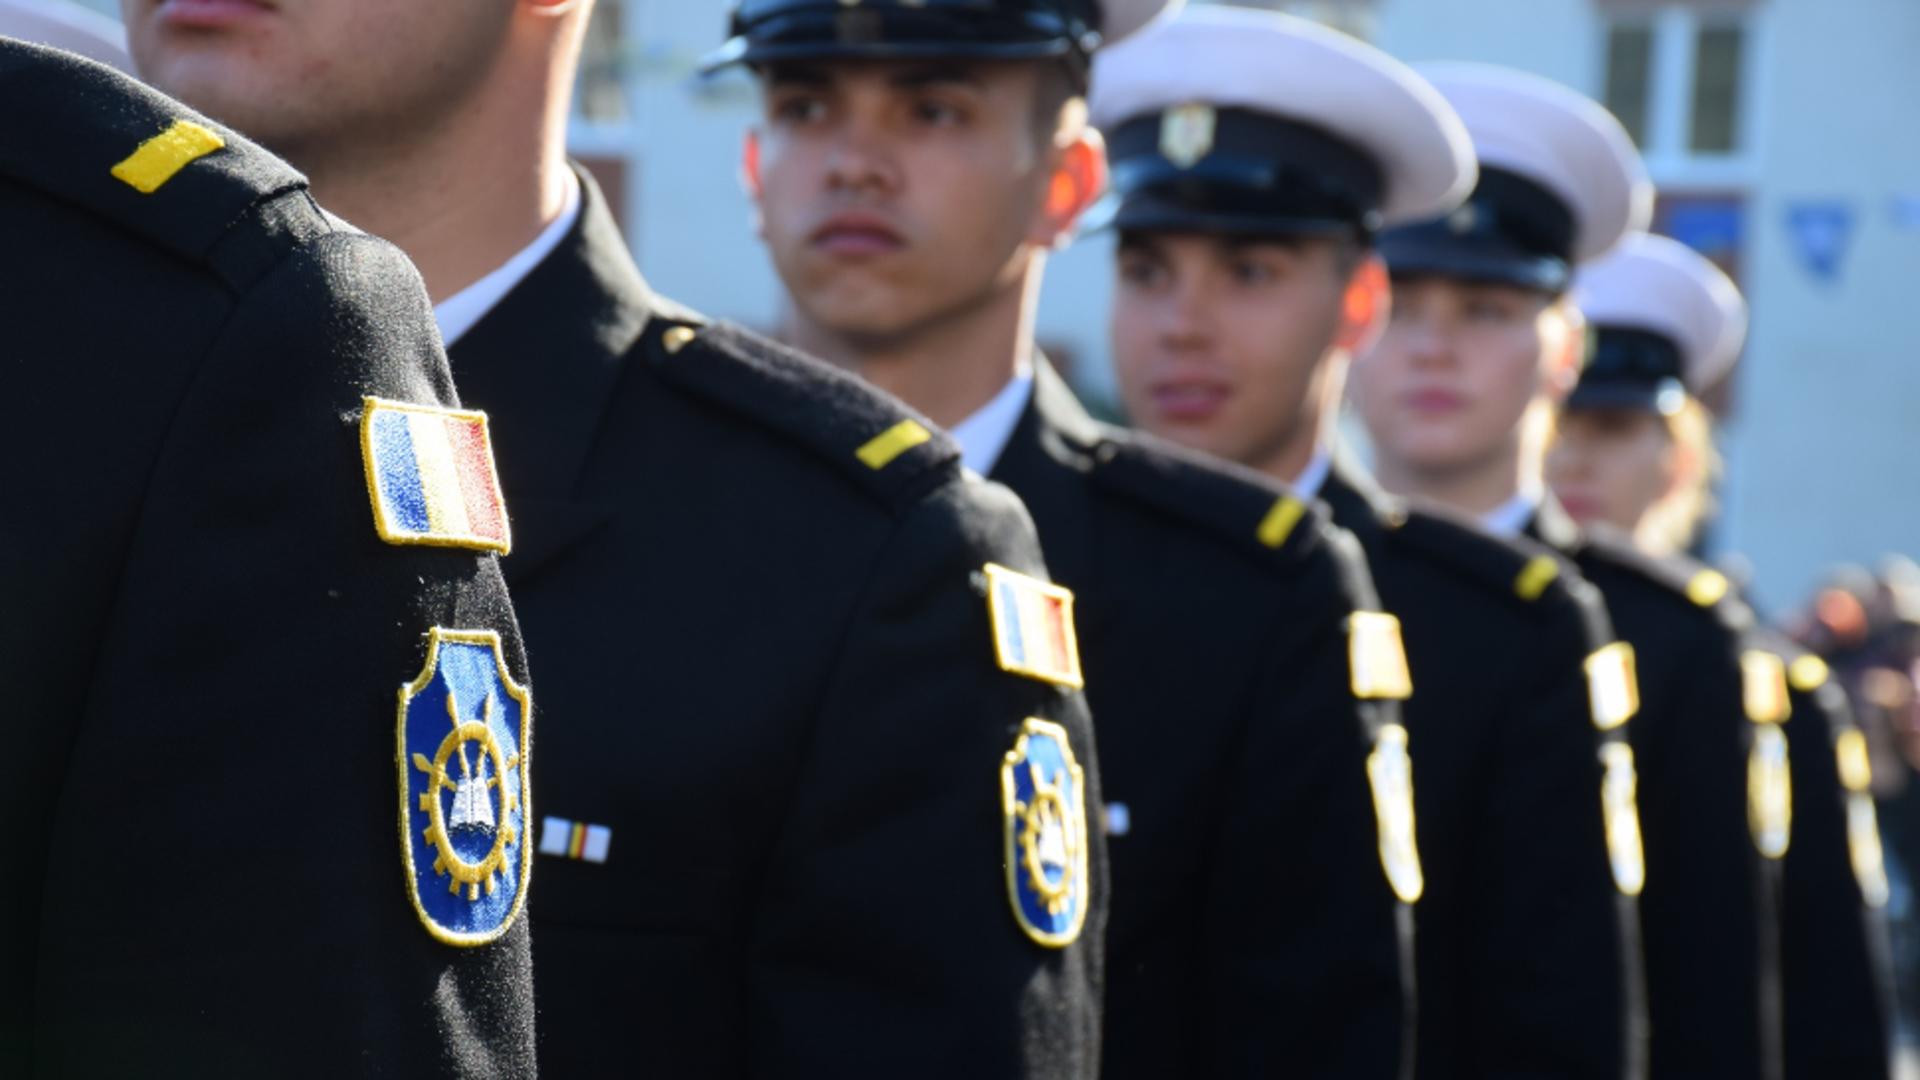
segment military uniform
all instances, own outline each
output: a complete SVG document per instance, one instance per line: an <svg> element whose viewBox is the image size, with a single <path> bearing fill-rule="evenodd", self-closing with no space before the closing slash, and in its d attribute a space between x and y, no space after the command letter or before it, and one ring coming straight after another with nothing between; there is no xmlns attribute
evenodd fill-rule
<svg viewBox="0 0 1920 1080"><path fill-rule="evenodd" d="M1759 644L1784 659L1790 688L1790 715L1783 725L1789 749L1792 803L1791 845L1782 863L1780 910L1784 1061L1787 1078L1885 1080L1892 1075L1893 991L1886 911L1889 887L1870 782L1866 737L1855 721L1845 695L1822 662L1777 634L1765 633Z"/></svg>
<svg viewBox="0 0 1920 1080"><path fill-rule="evenodd" d="M1763 829L1747 827L1749 761L1769 768L1771 741L1748 716L1741 673L1741 637L1751 619L1742 606L1687 569L1642 555L1623 539L1578 531L1555 503L1520 497L1511 525L1569 557L1603 597L1616 634L1634 650L1640 709L1630 728L1644 838L1646 886L1639 897L1650 1033L1649 1070L1655 1080L1677 1077L1773 1078L1779 1076L1777 939L1767 871L1758 849ZM1653 194L1644 165L1620 123L1594 102L1557 83L1521 72L1483 65L1446 64L1421 69L1462 118L1480 163L1480 180L1460 210L1383 232L1379 247L1396 281L1424 277L1488 283L1559 297L1572 285L1576 268L1603 256L1650 220Z"/></svg>
<svg viewBox="0 0 1920 1080"><path fill-rule="evenodd" d="M962 478L953 444L904 408L838 372L658 299L639 276L601 196L583 176L584 205L573 231L451 350L467 398L488 410L506 455L501 476L516 517L516 552L504 562L531 649L542 664L544 725L535 782L543 793L542 886L532 905L540 962L542 1068L553 1075L910 1074L920 1076L1081 1076L1095 1069L1105 896L1104 840L1096 829L1074 837L1084 868L1061 933L1023 926L1009 904L1029 887L1001 787L1029 717L1059 725L1086 779L1071 810L1098 816L1098 771L1083 697L1068 684L999 669L995 641L1019 625L992 621L985 567L1044 574L1028 517L1006 491Z"/></svg>
<svg viewBox="0 0 1920 1080"><path fill-rule="evenodd" d="M1599 600L1550 554L1516 549L1434 515L1407 512L1333 467L1314 491L1362 545L1384 604L1404 628L1412 692L1405 705L1424 889L1415 910L1418 998L1417 1075L1422 1077L1621 1076L1637 1069L1639 1021L1631 894L1640 887L1631 754L1620 741L1631 706L1630 669L1619 663ZM1473 158L1455 119L1405 65L1321 26L1265 12L1196 8L1101 54L1096 63L1091 111L1111 147L1116 194L1111 221L1127 244L1166 234L1292 245L1333 238L1363 250L1377 227L1452 209L1471 184ZM1604 694L1610 711L1596 716L1592 703ZM1118 765L1108 772L1119 800Z"/></svg>
<svg viewBox="0 0 1920 1080"><path fill-rule="evenodd" d="M1356 700L1352 616L1379 608L1356 545L1316 510L1265 482L1145 436L1092 422L1057 374L1042 366L1034 392L992 473L1030 506L1057 577L1080 592L1089 695L1101 725L1102 771L1118 831L1111 841L1115 901L1110 929L1106 1076L1194 1075L1387 1077L1401 1068L1404 1010L1397 904L1383 872L1367 783L1369 754L1386 727L1398 728L1398 689Z"/></svg>
<svg viewBox="0 0 1920 1080"><path fill-rule="evenodd" d="M1643 1073L1645 1037L1636 903L1644 879L1632 753L1625 739L1635 693L1632 669L1613 649L1612 627L1597 593L1544 547L1497 541L1438 512L1410 510L1337 466L1321 492L1338 522L1359 536L1385 605L1404 626L1415 694L1406 704L1427 891L1419 907L1420 1077L1536 1075L1614 1077Z"/></svg>
<svg viewBox="0 0 1920 1080"><path fill-rule="evenodd" d="M1527 528L1530 535L1570 556L1604 596L1616 630L1634 648L1640 675L1641 711L1630 733L1638 766L1648 882L1641 903L1652 1042L1652 1076L1770 1077L1780 1075L1780 997L1776 892L1777 865L1762 855L1758 824L1751 820L1750 759L1767 722L1750 717L1741 659L1753 618L1717 573L1679 559L1656 559L1638 552L1623 537L1581 531L1549 500Z"/></svg>
<svg viewBox="0 0 1920 1080"><path fill-rule="evenodd" d="M0 39L0 90L14 126L0 149L0 307L9 331L0 362L16 405L0 439L1 678L11 698L9 752L1 760L0 1073L9 1076L533 1076L533 1012L524 898L526 671L495 557L471 543L394 546L378 535L362 429L377 398L420 417L421 429L472 440L444 478L472 485L478 515L492 474L480 425L461 416L418 276L393 248L327 219L284 163L136 83L76 58ZM489 782L449 781L458 794L418 788L405 752L412 737L500 752ZM460 842L434 848L406 821L424 795L468 811ZM464 736L447 719L454 683L467 690ZM471 875L476 898L446 889L452 874ZM476 837L499 849L466 861ZM435 660L473 662L455 678Z"/></svg>
<svg viewBox="0 0 1920 1080"><path fill-rule="evenodd" d="M1787 757L1786 849L1777 874L1785 1075L1791 1078L1886 1078L1890 1069L1890 981L1884 918L1886 885L1872 800L1867 793L1865 743L1823 664L1771 630L1756 628L1742 656L1756 713L1777 730L1764 736L1772 751ZM1747 307L1734 282L1702 256L1669 237L1639 234L1580 271L1573 298L1591 323L1592 349L1565 409L1572 414L1597 408L1669 416L1683 408L1691 393L1720 381L1735 364L1744 343ZM1770 719L1785 694L1785 719ZM1688 566L1684 572L1697 578L1704 568Z"/></svg>

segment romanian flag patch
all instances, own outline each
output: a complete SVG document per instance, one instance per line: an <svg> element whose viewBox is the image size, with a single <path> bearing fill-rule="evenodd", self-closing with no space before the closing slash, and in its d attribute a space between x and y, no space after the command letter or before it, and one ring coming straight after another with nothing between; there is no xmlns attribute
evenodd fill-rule
<svg viewBox="0 0 1920 1080"><path fill-rule="evenodd" d="M511 545L507 514L493 458L485 414L367 398L361 425L363 457L377 533L389 544L466 548L507 554Z"/></svg>
<svg viewBox="0 0 1920 1080"><path fill-rule="evenodd" d="M998 663L1002 670L1077 689L1084 686L1073 619L1074 597L1072 591L991 563L984 567Z"/></svg>

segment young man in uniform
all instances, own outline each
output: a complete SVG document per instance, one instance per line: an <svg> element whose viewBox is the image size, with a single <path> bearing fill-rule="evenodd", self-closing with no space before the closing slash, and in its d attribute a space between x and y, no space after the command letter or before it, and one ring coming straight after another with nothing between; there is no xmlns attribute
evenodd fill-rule
<svg viewBox="0 0 1920 1080"><path fill-rule="evenodd" d="M1029 519L1007 492L962 478L956 447L910 411L833 370L677 307L648 290L595 186L563 157L569 97L590 4L566 0L417 3L335 0L254 6L126 0L131 42L142 73L283 148L331 208L398 243L423 270L466 402L487 410L508 458L501 478L514 510L515 551L504 563L531 649L544 660L537 842L544 880L530 912L538 941L542 1072L566 1077L608 1070L720 1077L768 1072L1078 1077L1096 1057L1105 870L1094 756L1073 646L1071 597L1047 584Z"/></svg>
<svg viewBox="0 0 1920 1080"><path fill-rule="evenodd" d="M1545 478L1576 523L1609 525L1649 555L1668 558L1688 549L1706 512L1714 456L1710 415L1699 395L1725 378L1739 357L1747 322L1746 304L1732 280L1703 256L1667 237L1635 233L1606 257L1581 269L1572 298L1590 325L1593 345L1580 378L1561 410ZM1775 631L1758 630L1756 667L1773 668L1769 653L1785 664L1791 710L1781 727L1789 753L1792 809L1789 845L1781 866L1780 914L1784 1060L1787 1077L1885 1080L1891 1069L1891 984L1884 910L1888 889L1866 760L1866 741L1824 663Z"/></svg>
<svg viewBox="0 0 1920 1080"><path fill-rule="evenodd" d="M419 279L398 252L320 212L298 173L247 140L103 66L0 38L0 90L14 128L0 148L0 311L10 329L0 366L17 407L0 433L0 678L9 696L7 753L0 757L0 1071L6 1077L245 1076L534 1076L534 1008L524 904L532 868L527 776L532 719L523 651L493 550L507 538L484 422L459 409ZM462 535L430 525L406 537L382 532L380 508L425 503L486 522ZM437 478L378 439L396 423L439 446Z"/></svg>
<svg viewBox="0 0 1920 1080"><path fill-rule="evenodd" d="M1084 81L1091 56L1149 22L1164 1L1002 0L994 3L765 1L742 4L721 60L751 64L762 81L764 119L747 141L745 169L769 253L788 290L790 339L895 392L953 430L971 467L1009 485L1029 503L1058 578L1084 593L1081 629L1110 800L1115 904L1109 939L1106 1076L1201 1075L1395 1076L1401 1070L1403 1013L1398 909L1380 860L1405 901L1421 889L1397 700L1407 692L1396 626L1377 611L1352 540L1283 488L1094 422L1035 348L1031 328L1046 252L1061 242L1106 181L1100 140L1085 127ZM1383 829L1377 835L1368 772L1376 777Z"/></svg>
<svg viewBox="0 0 1920 1080"><path fill-rule="evenodd" d="M1354 363L1350 396L1376 447L1376 476L1394 493L1423 497L1475 516L1497 536L1531 535L1572 557L1604 596L1616 631L1633 647L1640 678L1640 712L1631 729L1645 839L1646 883L1640 899L1654 1077L1777 1077L1779 1004L1774 927L1761 863L1777 829L1774 797L1756 798L1756 829L1748 828L1749 748L1764 725L1767 694L1743 695L1741 636L1750 619L1717 573L1662 564L1604 536L1581 533L1542 490L1542 460L1555 407L1574 382L1585 343L1583 320L1566 296L1574 266L1603 254L1649 218L1653 194L1644 167L1621 125L1598 105L1553 82L1505 69L1453 64L1421 69L1459 112L1474 143L1482 178L1466 205L1449 215L1387 231L1379 241L1395 288L1392 318L1377 347ZM1779 772L1764 754L1755 771L1767 777Z"/></svg>
<svg viewBox="0 0 1920 1080"><path fill-rule="evenodd" d="M1348 357L1376 333L1389 305L1385 270L1370 249L1376 228L1454 210L1474 181L1473 151L1451 108L1416 73L1374 49L1307 21L1265 12L1197 9L1104 53L1096 65L1091 109L1114 162L1118 240L1112 336L1124 402L1140 427L1263 471L1329 503L1337 523L1360 536L1384 604L1404 625L1414 693L1405 705L1427 889L1416 909L1420 1077L1619 1077L1636 1073L1640 1038L1631 901L1641 878L1630 749L1623 742L1632 689L1597 596L1540 547L1494 540L1465 525L1395 504L1330 449Z"/></svg>

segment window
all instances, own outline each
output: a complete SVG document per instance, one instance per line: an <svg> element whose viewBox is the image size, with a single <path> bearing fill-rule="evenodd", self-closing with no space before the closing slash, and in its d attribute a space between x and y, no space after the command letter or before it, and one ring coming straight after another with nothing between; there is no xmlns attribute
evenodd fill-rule
<svg viewBox="0 0 1920 1080"><path fill-rule="evenodd" d="M1646 141L1652 68L1653 30L1650 25L1626 23L1610 27L1607 41L1604 101L1607 108L1619 119L1637 145L1645 147Z"/></svg>
<svg viewBox="0 0 1920 1080"><path fill-rule="evenodd" d="M1702 154L1728 154L1738 149L1739 105L1745 36L1743 29L1737 25L1702 26L1695 41L1694 74L1691 102L1690 150Z"/></svg>

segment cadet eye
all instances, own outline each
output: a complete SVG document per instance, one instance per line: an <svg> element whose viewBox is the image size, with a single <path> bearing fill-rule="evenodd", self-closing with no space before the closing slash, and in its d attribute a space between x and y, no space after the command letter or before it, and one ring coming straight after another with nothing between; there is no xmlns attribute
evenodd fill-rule
<svg viewBox="0 0 1920 1080"><path fill-rule="evenodd" d="M951 127L958 126L966 121L966 114L962 109L948 102L931 99L924 99L914 103L914 116L917 121L925 125L935 127Z"/></svg>
<svg viewBox="0 0 1920 1080"><path fill-rule="evenodd" d="M1120 279L1127 286L1138 289L1152 289L1168 283L1169 276L1164 266L1155 260L1143 257L1122 258L1120 265Z"/></svg>
<svg viewBox="0 0 1920 1080"><path fill-rule="evenodd" d="M773 120L785 124L800 124L816 122L826 115L826 102L818 96L802 94L782 95L771 103L770 113Z"/></svg>
<svg viewBox="0 0 1920 1080"><path fill-rule="evenodd" d="M1230 267L1232 279L1239 286L1259 286L1271 283L1281 276L1278 268L1262 260L1248 259L1240 259L1233 262Z"/></svg>

